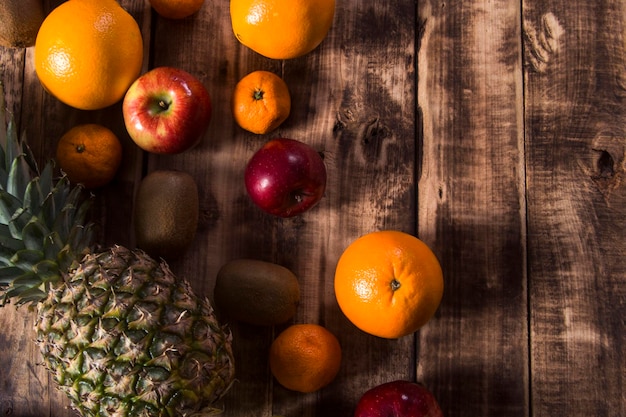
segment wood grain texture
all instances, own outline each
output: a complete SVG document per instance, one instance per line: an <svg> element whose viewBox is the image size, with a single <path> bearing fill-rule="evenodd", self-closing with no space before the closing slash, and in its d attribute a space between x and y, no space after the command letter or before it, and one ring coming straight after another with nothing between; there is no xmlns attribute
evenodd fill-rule
<svg viewBox="0 0 626 417"><path fill-rule="evenodd" d="M426 1L420 4L419 14L421 43L419 54L418 104L423 116L420 176L418 180L419 200L419 235L431 245L442 261L446 287L441 307L435 318L419 335L418 378L435 391L447 416L525 416L529 414L528 399L527 307L526 300L523 132L521 72L520 7L518 3L507 1L450 2Z"/></svg>
<svg viewBox="0 0 626 417"><path fill-rule="evenodd" d="M549 1L545 2L528 2L524 16L525 32L536 33L535 39L545 39L551 42L533 42L533 37L527 37L529 52L544 58L539 67L530 60L526 73L526 104L528 187L528 230L531 322L532 408L537 416L560 415L592 415L618 417L626 414L625 378L626 374L625 342L626 270L624 262L626 222L624 211L626 194L623 182L626 138L625 131L626 114L623 76L626 65L624 39L626 4L622 1L604 1L575 4Z"/></svg>

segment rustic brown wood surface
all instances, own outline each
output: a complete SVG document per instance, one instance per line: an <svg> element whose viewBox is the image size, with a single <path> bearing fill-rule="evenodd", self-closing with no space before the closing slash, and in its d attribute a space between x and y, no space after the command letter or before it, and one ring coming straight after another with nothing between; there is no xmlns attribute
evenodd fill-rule
<svg viewBox="0 0 626 417"><path fill-rule="evenodd" d="M227 0L206 2L198 14L178 22L157 17L145 0L121 0L121 4L138 20L147 46L144 69L164 65L178 66L198 76L211 93L215 109L209 131L198 148L175 156L145 155L130 141L123 126L120 103L101 111L85 112L65 106L42 90L33 69L33 49L0 49L0 75L8 106L42 162L52 156L59 136L75 124L88 121L109 125L124 142L124 163L114 182L96 193L104 242L133 245L131 206L138 180L152 169L182 169L194 175L201 192L201 223L192 248L171 266L176 274L190 279L197 291L211 298L218 267L233 258L250 257L282 264L295 272L301 282L302 302L293 321L320 323L338 335L344 354L340 375L330 386L314 394L296 394L273 382L266 360L269 344L283 327L265 328L232 323L238 380L224 400L225 416L350 417L360 395L374 385L396 379L420 380L436 394L445 416L626 416L626 184L626 0L394 1L338 0L333 28L320 47L302 58L284 61L266 59L239 44L231 30ZM359 235L384 228L414 233L432 247L442 264L446 289L437 315L421 331L398 340L383 340L358 331L340 312L333 294L333 270L343 249ZM274 135L307 141L322 153L330 176L326 194L318 207L294 219L278 219L262 213L246 198L242 168L256 149ZM32 312L10 306L0 310L0 416L72 416L67 400L51 384L32 341ZM230 95L238 79L256 69L270 70L284 77L292 94L292 116L274 133L262 137L244 132L231 120ZM48 0L47 11L62 1Z"/></svg>

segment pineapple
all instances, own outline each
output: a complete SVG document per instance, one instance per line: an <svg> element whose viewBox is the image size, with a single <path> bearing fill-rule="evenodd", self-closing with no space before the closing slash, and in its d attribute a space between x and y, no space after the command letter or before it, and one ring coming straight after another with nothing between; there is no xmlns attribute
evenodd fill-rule
<svg viewBox="0 0 626 417"><path fill-rule="evenodd" d="M115 246L105 250L96 250L94 226L88 219L89 198L80 186L71 186L66 176L54 177L52 160L40 173L31 151L23 139L19 139L11 119L6 130L3 93L0 85L0 237L0 306L9 303L35 305L37 309L36 340L43 357L43 362L60 388L71 399L72 407L84 416L200 416L220 411L213 405L230 387L235 377L230 332L219 324L208 300L197 297L187 282L174 276L164 261L156 261L141 251Z"/></svg>

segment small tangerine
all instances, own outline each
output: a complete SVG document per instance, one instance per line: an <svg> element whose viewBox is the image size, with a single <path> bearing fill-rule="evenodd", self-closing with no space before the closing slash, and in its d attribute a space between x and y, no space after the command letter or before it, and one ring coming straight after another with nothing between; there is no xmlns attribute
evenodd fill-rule
<svg viewBox="0 0 626 417"><path fill-rule="evenodd" d="M284 122L289 117L291 106L291 99L288 87L284 80L274 73L267 71L258 70L250 73L241 79L237 84L233 92L232 105L233 116L238 125L244 129L257 134L264 134L274 130Z"/></svg>
<svg viewBox="0 0 626 417"><path fill-rule="evenodd" d="M108 128L98 124L82 124L72 128L62 136L57 145L56 158L60 168L67 176L70 181L76 184L80 183L86 188L97 188L108 184L114 177L122 161L122 146L117 136Z"/></svg>
<svg viewBox="0 0 626 417"><path fill-rule="evenodd" d="M270 348L269 359L270 369L273 375L280 384L290 390L306 393L314 392L330 384L336 377L340 369L342 354L341 347L338 340L334 334L324 327L317 324L307 323L305 324L294 324L283 330L273 342Z"/></svg>

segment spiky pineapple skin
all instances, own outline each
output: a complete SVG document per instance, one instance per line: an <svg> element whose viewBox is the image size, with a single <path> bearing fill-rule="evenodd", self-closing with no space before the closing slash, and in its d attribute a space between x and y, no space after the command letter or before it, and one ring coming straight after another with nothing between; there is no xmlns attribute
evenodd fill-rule
<svg viewBox="0 0 626 417"><path fill-rule="evenodd" d="M164 262L157 262L141 251L115 246L104 252L87 255L78 266L68 273L63 284L52 289L46 299L38 304L37 339L45 364L62 390L68 395L74 407L84 416L196 416L208 414L215 410L215 403L229 388L234 378L234 365L230 333L219 324L208 300L196 297L187 281L177 279Z"/></svg>

